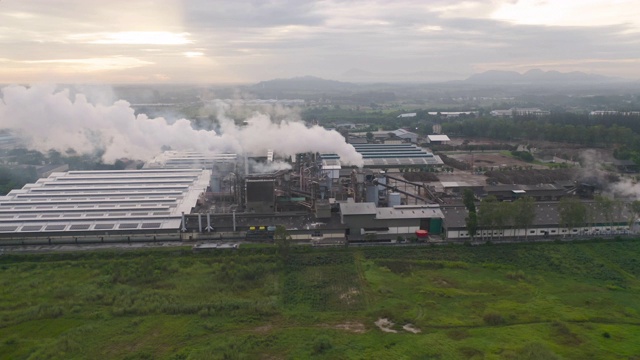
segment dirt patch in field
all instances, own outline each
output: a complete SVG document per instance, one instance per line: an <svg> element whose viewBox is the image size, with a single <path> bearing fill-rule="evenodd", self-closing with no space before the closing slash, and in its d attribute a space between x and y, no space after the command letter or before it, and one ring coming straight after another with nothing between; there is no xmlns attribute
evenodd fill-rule
<svg viewBox="0 0 640 360"><path fill-rule="evenodd" d="M473 164L474 168L482 167L483 168L492 168L497 169L501 168L519 166L525 168L529 167L546 169L546 166L529 163L512 157L501 154L498 152L471 152L467 153L449 154L449 157L469 165Z"/></svg>
<svg viewBox="0 0 640 360"><path fill-rule="evenodd" d="M421 329L417 328L412 324L407 324L403 326L403 328L404 330L415 334L420 333L421 333Z"/></svg>
<svg viewBox="0 0 640 360"><path fill-rule="evenodd" d="M353 288L350 288L347 292L343 293L338 297L345 302L345 303L350 304L354 303L357 299L356 298L360 293L357 289Z"/></svg>
<svg viewBox="0 0 640 360"><path fill-rule="evenodd" d="M394 324L393 322L386 318L381 318L374 322L374 323L378 328L384 332L391 333L396 333L399 331L392 329L392 328Z"/></svg>
<svg viewBox="0 0 640 360"><path fill-rule="evenodd" d="M338 324L331 326L335 329L342 330L349 332L356 333L362 333L366 332L366 329L364 324L357 322L345 322L347 323Z"/></svg>
<svg viewBox="0 0 640 360"><path fill-rule="evenodd" d="M269 331L273 328L273 326L269 324L270 325L266 325L254 328L254 331L262 333L265 333Z"/></svg>

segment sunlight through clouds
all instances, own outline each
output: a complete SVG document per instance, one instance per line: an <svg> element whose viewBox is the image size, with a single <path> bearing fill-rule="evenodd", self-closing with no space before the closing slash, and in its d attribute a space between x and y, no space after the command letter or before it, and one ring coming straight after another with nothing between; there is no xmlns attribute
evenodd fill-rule
<svg viewBox="0 0 640 360"><path fill-rule="evenodd" d="M630 24L637 28L640 28L640 3L636 0L614 0L610 1L590 0L571 1L567 0L549 0L545 1L533 0L521 0L516 2L503 4L491 15L493 19L509 21L517 24L559 26L602 26L625 23Z"/></svg>
<svg viewBox="0 0 640 360"><path fill-rule="evenodd" d="M117 44L128 45L185 45L195 42L189 38L190 33L176 33L161 31L128 31L126 32L103 33L85 34L78 34L70 36L69 38L91 44L102 44L113 45Z"/></svg>
<svg viewBox="0 0 640 360"><path fill-rule="evenodd" d="M67 69L75 71L86 72L101 71L120 70L144 66L153 64L153 62L145 61L136 58L115 56L114 57L100 58L70 59L55 59L47 60L25 61L23 62L27 64L54 66L60 70Z"/></svg>

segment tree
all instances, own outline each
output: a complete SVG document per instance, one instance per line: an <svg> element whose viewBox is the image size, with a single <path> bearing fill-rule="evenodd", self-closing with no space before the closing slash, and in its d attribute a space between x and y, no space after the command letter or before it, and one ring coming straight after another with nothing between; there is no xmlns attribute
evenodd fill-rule
<svg viewBox="0 0 640 360"><path fill-rule="evenodd" d="M286 263L288 261L290 253L290 247L291 237L284 226L278 224L274 233L274 241L277 247L277 251L280 258L283 263Z"/></svg>
<svg viewBox="0 0 640 360"><path fill-rule="evenodd" d="M475 203L475 198L474 194L472 190L467 188L468 189L464 189L463 194L463 202L465 206L469 212L476 212Z"/></svg>
<svg viewBox="0 0 640 360"><path fill-rule="evenodd" d="M472 241L475 236L475 234L478 228L478 221L476 212L475 201L475 197L473 191L469 189L465 189L463 193L463 202L468 212L468 216L465 220L468 232Z"/></svg>
<svg viewBox="0 0 640 360"><path fill-rule="evenodd" d="M493 228L496 223L496 219L498 202L496 196L488 196L483 199L480 203L478 210L478 222L482 230L488 229L490 231L491 239L493 236Z"/></svg>
<svg viewBox="0 0 640 360"><path fill-rule="evenodd" d="M640 200L635 200L627 204L627 206L630 214L629 221L629 227L632 231L636 222L640 217Z"/></svg>
<svg viewBox="0 0 640 360"><path fill-rule="evenodd" d="M606 196L600 195L595 195L594 198L596 202L596 208L597 212L602 216L600 217L595 216L596 220L597 218L603 219L605 224L611 225L613 218L613 213L615 209L616 205L614 200Z"/></svg>
<svg viewBox="0 0 640 360"><path fill-rule="evenodd" d="M475 236L475 234L478 228L478 223L477 216L476 212L469 212L468 216L465 220L467 229L471 240L473 240Z"/></svg>
<svg viewBox="0 0 640 360"><path fill-rule="evenodd" d="M374 137L373 133L369 132L366 133L366 138L368 142L371 142L372 141Z"/></svg>
<svg viewBox="0 0 640 360"><path fill-rule="evenodd" d="M561 199L558 206L558 210L560 217L560 222L563 227L566 227L572 230L576 227L584 225L586 220L587 211L586 207L579 199L571 197L566 197Z"/></svg>
<svg viewBox="0 0 640 360"><path fill-rule="evenodd" d="M501 235L504 236L505 229L513 223L514 215L513 213L514 211L513 207L514 203L508 202L498 202L495 204L494 215L494 219L495 227L501 231Z"/></svg>
<svg viewBox="0 0 640 360"><path fill-rule="evenodd" d="M526 196L520 198L514 202L513 211L513 216L516 229L517 228L525 228L525 239L528 235L528 229L533 223L536 215L535 208L535 201L532 197Z"/></svg>

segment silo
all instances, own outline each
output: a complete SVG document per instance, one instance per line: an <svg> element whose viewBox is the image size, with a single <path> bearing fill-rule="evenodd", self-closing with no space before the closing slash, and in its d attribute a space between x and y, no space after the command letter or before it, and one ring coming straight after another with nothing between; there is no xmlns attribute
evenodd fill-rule
<svg viewBox="0 0 640 360"><path fill-rule="evenodd" d="M216 193L222 192L221 191L221 180L219 174L215 174L217 175L212 175L210 179L210 184L211 192Z"/></svg>
<svg viewBox="0 0 640 360"><path fill-rule="evenodd" d="M378 194L378 190L376 185L367 185L366 188L366 202L375 203L377 207L378 203L378 198L379 198Z"/></svg>
<svg viewBox="0 0 640 360"><path fill-rule="evenodd" d="M377 180L378 184L381 184L379 185L378 186L378 190L381 191L387 190L385 189L387 188L383 185L386 185L387 181L387 179L384 175L382 176L378 176L376 180Z"/></svg>
<svg viewBox="0 0 640 360"><path fill-rule="evenodd" d="M399 193L393 192L389 194L388 199L388 206L390 207L397 206L401 205L401 194Z"/></svg>

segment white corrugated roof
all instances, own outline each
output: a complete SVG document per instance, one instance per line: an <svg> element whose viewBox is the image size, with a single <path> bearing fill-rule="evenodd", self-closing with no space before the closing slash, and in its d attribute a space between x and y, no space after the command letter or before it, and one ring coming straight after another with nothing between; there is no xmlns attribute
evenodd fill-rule
<svg viewBox="0 0 640 360"><path fill-rule="evenodd" d="M0 197L0 233L58 232L73 231L162 230L179 229L182 212L189 213L208 186L211 172L207 170L154 169L149 170L97 171L74 171L63 173L54 173L47 178L39 179L36 183L26 185L23 189L11 191L7 196Z"/></svg>
<svg viewBox="0 0 640 360"><path fill-rule="evenodd" d="M428 135L429 142L430 141L450 141L450 138L446 135Z"/></svg>

